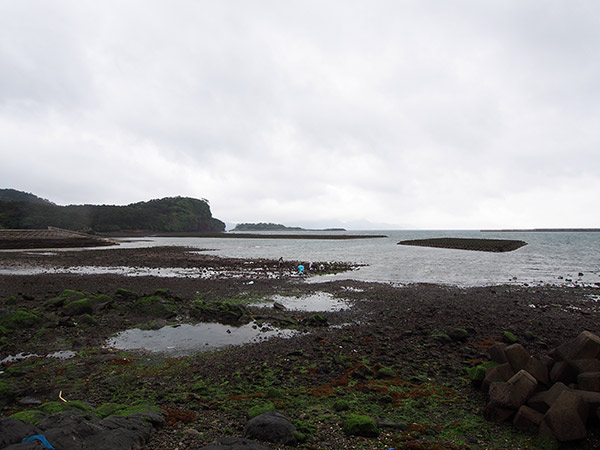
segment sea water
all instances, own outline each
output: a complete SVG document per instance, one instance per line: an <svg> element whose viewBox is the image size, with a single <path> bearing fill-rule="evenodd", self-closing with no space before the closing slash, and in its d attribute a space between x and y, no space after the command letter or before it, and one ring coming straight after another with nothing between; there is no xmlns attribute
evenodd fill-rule
<svg viewBox="0 0 600 450"><path fill-rule="evenodd" d="M600 232L508 232L395 230L391 231L347 231L340 234L383 234L384 238L341 240L214 238L146 238L122 243L121 247L139 247L173 245L195 248L204 253L226 257L278 259L283 256L284 261L303 261L306 268L311 261L338 261L361 264L362 266L351 272L308 278L312 281L351 279L399 284L420 283L435 283L465 286L504 284L516 284L595 285L600 282ZM450 237L524 240L528 245L511 252L501 253L397 245L401 240Z"/></svg>

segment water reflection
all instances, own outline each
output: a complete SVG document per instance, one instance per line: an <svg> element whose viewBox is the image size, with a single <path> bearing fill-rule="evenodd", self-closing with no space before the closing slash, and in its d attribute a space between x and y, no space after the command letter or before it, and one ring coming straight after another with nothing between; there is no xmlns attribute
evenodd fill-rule
<svg viewBox="0 0 600 450"><path fill-rule="evenodd" d="M345 310L349 309L351 307L347 299L346 300L335 298L332 294L324 292L318 292L304 296L284 296L278 295L272 296L265 300L265 302L282 305L286 309L296 311L310 311L319 312L324 311L329 312Z"/></svg>
<svg viewBox="0 0 600 450"><path fill-rule="evenodd" d="M187 355L202 351L215 349L231 345L240 345L253 342L259 342L274 337L290 337L298 333L294 330L286 330L261 327L255 322L236 327L215 323L183 324L184 325L166 326L157 330L150 330L132 329L121 332L108 340L107 346L122 350L141 350L182 355Z"/></svg>
<svg viewBox="0 0 600 450"><path fill-rule="evenodd" d="M27 353L19 353L15 355L10 355L1 360L0 359L0 364L12 363L33 357L43 357L39 354ZM54 352L46 355L47 358L54 358L63 360L72 358L76 356L76 354L74 351L66 350Z"/></svg>

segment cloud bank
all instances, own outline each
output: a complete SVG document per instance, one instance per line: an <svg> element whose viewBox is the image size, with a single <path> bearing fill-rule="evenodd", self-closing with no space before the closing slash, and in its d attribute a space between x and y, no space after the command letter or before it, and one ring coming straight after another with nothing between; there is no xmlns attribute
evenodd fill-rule
<svg viewBox="0 0 600 450"><path fill-rule="evenodd" d="M177 194L210 199L214 216L229 222L266 221L309 226L371 226L405 228L598 227L597 197L600 190L600 61L600 5L594 2L514 1L326 1L86 1L52 0L24 2L0 1L0 133L2 137L0 175L4 186L32 192L61 204L124 204Z"/></svg>

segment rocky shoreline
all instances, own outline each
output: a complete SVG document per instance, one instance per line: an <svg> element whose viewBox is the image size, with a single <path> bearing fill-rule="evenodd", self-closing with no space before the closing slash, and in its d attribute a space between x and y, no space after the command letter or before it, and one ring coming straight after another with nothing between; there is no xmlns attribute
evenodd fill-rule
<svg viewBox="0 0 600 450"><path fill-rule="evenodd" d="M491 359L488 350L511 334L533 356L540 356L587 331L599 334L600 288L586 288L505 286L465 288L425 284L404 286L348 281L306 283L295 271L296 261L280 270L277 261L226 259L194 253L183 247L146 249L112 249L59 252L26 252L0 253L0 267L18 269L112 265L163 268L190 268L212 274L204 278L47 273L32 275L0 275L0 360L22 352L46 355L63 349L76 354L68 359L33 357L0 365L0 422L21 417L39 422L27 432L45 433L44 420L77 420L90 429L137 420L135 414L155 412L152 420L143 420L145 433L127 448L166 449L220 449L247 448L250 439L256 449L491 448L598 448L600 442L599 420L590 414L587 435L573 444L563 444L515 429L511 424L488 421L483 416L489 400L466 372ZM266 329L284 328L298 331L294 338L275 338L256 343L180 357L106 348L106 339L117 332L140 325L147 328L219 320L233 326L249 322ZM274 303L257 306L256 301L278 295L309 295L322 291L351 303L351 309L321 312L288 310ZM249 431L249 421L275 411L293 427L290 437L278 443ZM332 271L353 269L340 263L323 262ZM81 402L81 414L73 416L73 408ZM31 413L46 409L54 414Z"/></svg>

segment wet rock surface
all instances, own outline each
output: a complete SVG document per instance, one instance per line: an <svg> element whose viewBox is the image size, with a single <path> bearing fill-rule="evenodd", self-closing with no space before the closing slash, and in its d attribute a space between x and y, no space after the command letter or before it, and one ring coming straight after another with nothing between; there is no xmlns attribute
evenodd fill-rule
<svg viewBox="0 0 600 450"><path fill-rule="evenodd" d="M139 448L147 442L153 429L164 424L164 420L160 415L152 413L132 415L128 417L112 417L101 419L95 419L89 416L76 413L63 413L49 416L45 418L36 426L8 417L0 416L0 450L22 450L54 447L55 449L68 450L92 449L97 450L114 450L119 449L126 450Z"/></svg>

